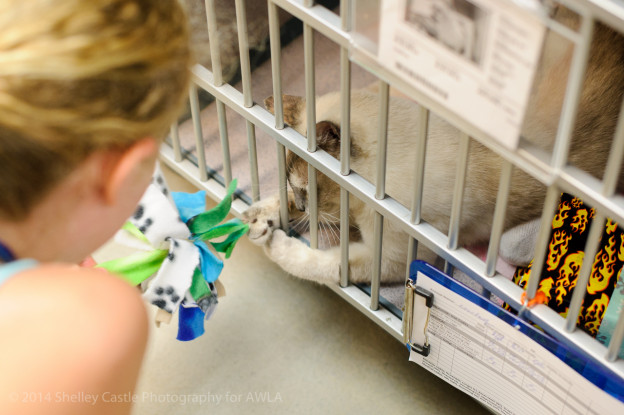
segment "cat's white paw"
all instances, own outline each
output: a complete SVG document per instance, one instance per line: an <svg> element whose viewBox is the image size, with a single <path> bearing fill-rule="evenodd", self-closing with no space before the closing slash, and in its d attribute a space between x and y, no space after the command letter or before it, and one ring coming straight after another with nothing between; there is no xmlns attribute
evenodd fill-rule
<svg viewBox="0 0 624 415"><path fill-rule="evenodd" d="M262 246L266 245L272 235L274 230L278 229L280 225L279 197L271 197L255 203L246 210L243 214L243 221L249 225L249 229L248 236L251 242L257 245Z"/></svg>
<svg viewBox="0 0 624 415"><path fill-rule="evenodd" d="M273 233L270 241L267 247L267 252L270 258L279 263L281 258L285 258L290 256L293 254L292 249L294 244L300 241L288 236L282 229L275 229Z"/></svg>

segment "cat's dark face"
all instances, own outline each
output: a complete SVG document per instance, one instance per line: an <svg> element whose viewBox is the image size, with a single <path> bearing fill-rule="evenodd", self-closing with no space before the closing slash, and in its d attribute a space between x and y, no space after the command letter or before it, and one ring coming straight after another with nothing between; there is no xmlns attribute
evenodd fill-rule
<svg viewBox="0 0 624 415"><path fill-rule="evenodd" d="M308 164L293 152L287 151L287 176L288 182L294 194L296 207L299 211L309 213ZM338 223L340 208L340 186L321 173L317 171L317 195L320 221ZM317 146L337 159L340 157L340 129L338 125L328 121L320 121L316 125ZM305 113L306 105L304 98L290 95L282 95L284 122L295 129L302 126L303 121L302 117ZM274 114L274 99L271 95L264 101L266 108ZM351 149L351 158L355 157L357 153L352 142Z"/></svg>
<svg viewBox="0 0 624 415"><path fill-rule="evenodd" d="M308 164L300 157L294 153L289 151L287 155L287 180L294 194L296 208L300 211L309 213ZM320 219L326 222L339 222L340 197L340 187L336 183L320 172L317 172L317 194ZM335 124L328 122L321 122L317 124L317 146L338 159L340 151L340 134L339 129Z"/></svg>

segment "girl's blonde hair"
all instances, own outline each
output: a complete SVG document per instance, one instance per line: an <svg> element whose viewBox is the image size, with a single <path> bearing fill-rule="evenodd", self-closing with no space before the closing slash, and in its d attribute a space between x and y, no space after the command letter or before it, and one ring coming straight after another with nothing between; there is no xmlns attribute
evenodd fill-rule
<svg viewBox="0 0 624 415"><path fill-rule="evenodd" d="M124 148L145 137L162 137L176 118L188 88L190 63L189 36L186 17L177 0L1 0L0 5L0 217L15 220L23 219L37 202L88 155L97 149Z"/></svg>

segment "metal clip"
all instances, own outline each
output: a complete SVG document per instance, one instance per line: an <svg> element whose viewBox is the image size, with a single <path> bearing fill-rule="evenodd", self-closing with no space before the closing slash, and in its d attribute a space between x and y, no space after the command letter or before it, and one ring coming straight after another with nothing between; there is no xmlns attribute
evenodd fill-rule
<svg viewBox="0 0 624 415"><path fill-rule="evenodd" d="M408 279L406 283L405 296L405 309L403 321L403 329L404 343L412 350L424 356L428 356L430 352L430 346L428 342L427 330L432 304L433 306L433 293L430 292L416 285L410 280ZM428 308L426 321L423 328L424 339L424 343L421 345L414 343L411 337L413 329L414 297L415 294L425 298L425 306Z"/></svg>

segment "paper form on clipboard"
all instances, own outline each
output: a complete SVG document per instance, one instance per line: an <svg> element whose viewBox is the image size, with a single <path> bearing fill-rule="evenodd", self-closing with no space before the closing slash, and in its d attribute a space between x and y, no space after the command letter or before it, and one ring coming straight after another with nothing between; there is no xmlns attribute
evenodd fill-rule
<svg viewBox="0 0 624 415"><path fill-rule="evenodd" d="M578 354L553 340L427 264L416 260L412 265L411 278L417 285L433 294L433 305L430 310L427 333L431 353L426 356L410 351L410 359L499 413L508 414L590 414L600 415L624 413L624 403L609 394L613 394L621 399L624 392L622 379L578 358ZM582 372L595 382L589 381L556 356L563 356L568 360L575 360L583 364Z"/></svg>

